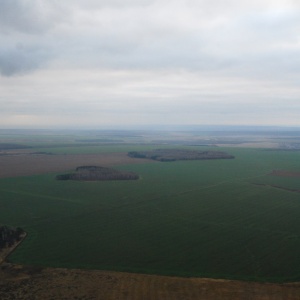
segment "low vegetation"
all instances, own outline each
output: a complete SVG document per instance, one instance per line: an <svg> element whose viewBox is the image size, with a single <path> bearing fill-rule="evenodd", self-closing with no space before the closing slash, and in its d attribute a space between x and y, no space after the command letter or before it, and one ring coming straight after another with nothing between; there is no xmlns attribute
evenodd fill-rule
<svg viewBox="0 0 300 300"><path fill-rule="evenodd" d="M155 149L157 150L145 151L132 151L128 153L128 156L138 158L145 158L165 162L181 160L200 160L221 159L232 159L235 157L232 155L230 155L225 152L221 151L210 151L212 150L204 151L200 151L181 149Z"/></svg>
<svg viewBox="0 0 300 300"><path fill-rule="evenodd" d="M136 180L140 177L138 175L132 172L122 171L116 170L112 168L93 166L80 166L82 167L77 167L75 173L65 174L55 176L57 180L67 180L90 181L95 181L116 180Z"/></svg>

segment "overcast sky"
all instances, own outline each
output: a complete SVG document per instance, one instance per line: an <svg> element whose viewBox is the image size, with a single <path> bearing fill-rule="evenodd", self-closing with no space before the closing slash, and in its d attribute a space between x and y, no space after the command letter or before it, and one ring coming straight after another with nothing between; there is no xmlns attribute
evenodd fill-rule
<svg viewBox="0 0 300 300"><path fill-rule="evenodd" d="M207 124L228 125L271 125L300 126L300 0L89 0L0 0L0 128L55 128L103 128L107 126L176 125L203 125Z"/></svg>

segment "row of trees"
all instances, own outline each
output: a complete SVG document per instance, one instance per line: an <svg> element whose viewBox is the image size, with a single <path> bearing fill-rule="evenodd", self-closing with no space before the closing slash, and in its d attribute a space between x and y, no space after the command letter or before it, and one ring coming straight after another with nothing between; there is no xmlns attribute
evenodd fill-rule
<svg viewBox="0 0 300 300"><path fill-rule="evenodd" d="M235 157L222 151L199 151L183 149L155 149L157 150L145 151L133 151L128 153L128 156L136 158L144 158L156 160L164 162L170 161L183 160L197 160L220 159L232 159Z"/></svg>
<svg viewBox="0 0 300 300"><path fill-rule="evenodd" d="M95 181L116 180L137 180L139 177L136 173L124 171L121 171L110 168L103 167L89 166L83 166L77 168L75 173L66 174L58 175L57 174L56 179L61 180L68 180L91 181Z"/></svg>

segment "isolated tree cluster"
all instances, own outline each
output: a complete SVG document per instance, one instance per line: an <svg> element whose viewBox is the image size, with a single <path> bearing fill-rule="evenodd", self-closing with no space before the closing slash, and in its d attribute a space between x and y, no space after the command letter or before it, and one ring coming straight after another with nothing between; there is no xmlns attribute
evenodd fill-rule
<svg viewBox="0 0 300 300"><path fill-rule="evenodd" d="M17 242L21 240L23 233L24 235L24 230L19 227L15 228L4 225L2 226L0 226L0 249L2 249L6 247L9 247L13 245Z"/></svg>
<svg viewBox="0 0 300 300"><path fill-rule="evenodd" d="M137 180L139 177L136 173L132 172L116 170L112 168L101 167L95 166L80 166L82 167L77 167L75 172L74 173L58 175L56 177L57 180L67 180L90 181L95 181L116 180Z"/></svg>
<svg viewBox="0 0 300 300"><path fill-rule="evenodd" d="M136 158L143 158L155 160L165 162L180 160L198 160L221 159L233 159L234 156L222 151L201 151L182 149L155 149L157 150L145 151L133 151L128 153L128 156Z"/></svg>

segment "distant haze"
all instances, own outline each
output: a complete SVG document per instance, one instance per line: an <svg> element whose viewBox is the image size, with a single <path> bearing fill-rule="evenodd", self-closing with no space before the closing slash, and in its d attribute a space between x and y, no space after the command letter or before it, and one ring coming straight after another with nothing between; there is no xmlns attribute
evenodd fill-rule
<svg viewBox="0 0 300 300"><path fill-rule="evenodd" d="M125 127L195 125L300 126L300 2L295 0L171 0L63 0L0 0L0 128L121 128Z"/></svg>

